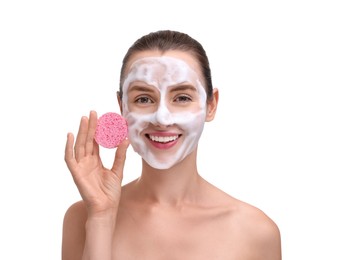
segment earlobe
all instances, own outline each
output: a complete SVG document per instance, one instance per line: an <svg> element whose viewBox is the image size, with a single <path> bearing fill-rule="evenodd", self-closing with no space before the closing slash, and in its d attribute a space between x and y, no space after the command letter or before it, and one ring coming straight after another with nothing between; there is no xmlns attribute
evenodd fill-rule
<svg viewBox="0 0 344 260"><path fill-rule="evenodd" d="M206 122L212 121L214 118L216 113L219 97L219 92L217 88L214 88L213 91L213 99L207 103L207 111Z"/></svg>

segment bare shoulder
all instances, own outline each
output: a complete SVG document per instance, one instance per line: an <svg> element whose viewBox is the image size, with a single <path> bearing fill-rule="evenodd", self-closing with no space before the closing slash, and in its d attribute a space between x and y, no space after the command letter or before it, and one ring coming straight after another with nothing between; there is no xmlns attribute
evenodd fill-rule
<svg viewBox="0 0 344 260"><path fill-rule="evenodd" d="M87 213L86 208L83 201L78 201L70 206L67 210L65 214L64 219L63 225L67 227L72 226L70 225L75 226L84 225L87 219Z"/></svg>
<svg viewBox="0 0 344 260"><path fill-rule="evenodd" d="M238 216L242 221L242 227L246 229L248 234L253 238L251 239L257 239L261 241L265 241L269 242L269 240L275 241L279 239L280 234L279 229L276 223L260 209L244 202L240 202L238 208L238 213L237 211Z"/></svg>
<svg viewBox="0 0 344 260"><path fill-rule="evenodd" d="M71 205L67 210L64 217L63 225L62 248L62 260L70 260L81 259L84 246L85 236L85 225L87 218L87 212L82 200Z"/></svg>
<svg viewBox="0 0 344 260"><path fill-rule="evenodd" d="M234 221L236 228L234 229L240 233L239 237L244 241L247 246L247 250L250 251L251 257L255 259L274 260L281 260L281 240L279 228L275 222L265 213L260 209L252 205L229 196L228 200L229 202L230 208L228 216L228 223L231 223L231 228Z"/></svg>

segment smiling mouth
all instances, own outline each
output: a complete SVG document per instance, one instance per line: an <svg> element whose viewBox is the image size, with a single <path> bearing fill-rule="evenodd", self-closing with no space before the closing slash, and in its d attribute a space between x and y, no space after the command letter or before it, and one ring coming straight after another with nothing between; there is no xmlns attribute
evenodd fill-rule
<svg viewBox="0 0 344 260"><path fill-rule="evenodd" d="M146 134L146 137L152 141L155 142L164 144L172 142L178 139L181 135L162 136L158 136Z"/></svg>

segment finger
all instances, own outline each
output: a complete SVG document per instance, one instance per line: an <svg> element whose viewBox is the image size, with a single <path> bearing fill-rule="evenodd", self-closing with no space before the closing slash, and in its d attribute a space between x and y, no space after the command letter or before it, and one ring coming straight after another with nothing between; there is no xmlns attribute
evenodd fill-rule
<svg viewBox="0 0 344 260"><path fill-rule="evenodd" d="M99 145L94 139L93 142L93 155L99 156Z"/></svg>
<svg viewBox="0 0 344 260"><path fill-rule="evenodd" d="M118 176L121 181L123 177L123 171L126 158L126 152L129 145L129 140L125 139L118 147L116 151L114 162L114 163L111 170L113 172Z"/></svg>
<svg viewBox="0 0 344 260"><path fill-rule="evenodd" d="M82 157L86 156L85 155L85 145L87 136L88 128L88 118L85 116L84 115L81 119L78 134L76 140L75 147L74 145L75 157L78 162Z"/></svg>
<svg viewBox="0 0 344 260"><path fill-rule="evenodd" d="M92 155L94 150L94 136L96 131L97 123L97 115L96 111L90 111L88 127L88 131L86 139L85 150L85 155Z"/></svg>
<svg viewBox="0 0 344 260"><path fill-rule="evenodd" d="M68 133L67 136L67 140L65 148L65 161L69 170L70 170L72 173L75 168L76 166L76 161L74 157L73 151L74 137L72 133Z"/></svg>

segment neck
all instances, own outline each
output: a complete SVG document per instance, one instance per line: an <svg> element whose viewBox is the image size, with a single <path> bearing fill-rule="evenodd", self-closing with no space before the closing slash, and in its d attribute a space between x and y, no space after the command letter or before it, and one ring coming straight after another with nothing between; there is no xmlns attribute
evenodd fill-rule
<svg viewBox="0 0 344 260"><path fill-rule="evenodd" d="M195 151L189 155L181 162L169 169L161 170L153 168L143 161L142 176L137 180L136 185L139 191L140 200L141 199L155 203L173 206L177 206L186 203L192 203L196 201L199 195L202 178L199 176L196 165L196 151Z"/></svg>

